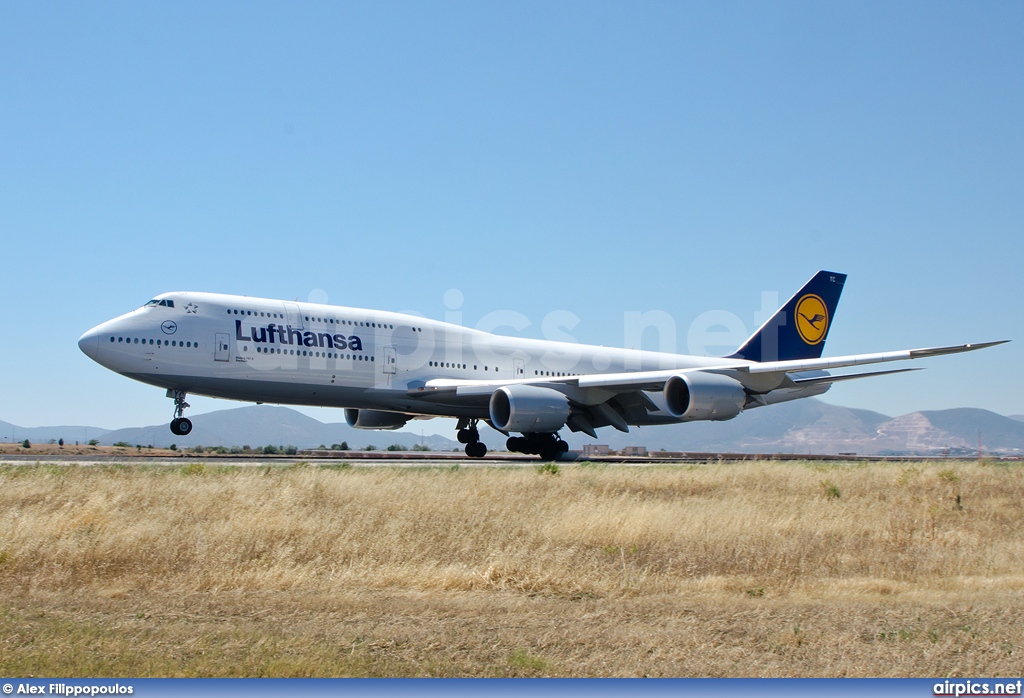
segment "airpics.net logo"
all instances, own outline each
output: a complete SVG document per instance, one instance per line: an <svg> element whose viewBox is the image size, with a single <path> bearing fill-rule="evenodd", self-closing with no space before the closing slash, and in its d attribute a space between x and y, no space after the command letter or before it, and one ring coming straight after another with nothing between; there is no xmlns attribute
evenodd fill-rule
<svg viewBox="0 0 1024 698"><path fill-rule="evenodd" d="M933 696L949 696L954 698L982 696L1021 696L1023 680L987 681L961 680L946 680L933 685Z"/></svg>

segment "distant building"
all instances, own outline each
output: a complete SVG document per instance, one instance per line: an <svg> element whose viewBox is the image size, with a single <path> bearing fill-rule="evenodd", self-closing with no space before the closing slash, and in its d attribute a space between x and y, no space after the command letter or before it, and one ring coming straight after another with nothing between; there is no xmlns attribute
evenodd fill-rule
<svg viewBox="0 0 1024 698"><path fill-rule="evenodd" d="M584 444L582 450L582 457L602 456L606 456L610 454L609 445L599 444Z"/></svg>
<svg viewBox="0 0 1024 698"><path fill-rule="evenodd" d="M627 446L620 449L620 454L624 456L647 456L648 452L646 446Z"/></svg>

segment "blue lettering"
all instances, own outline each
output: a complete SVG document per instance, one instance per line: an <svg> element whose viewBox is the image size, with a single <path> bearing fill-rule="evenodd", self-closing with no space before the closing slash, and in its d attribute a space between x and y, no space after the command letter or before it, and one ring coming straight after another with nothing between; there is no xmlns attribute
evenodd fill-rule
<svg viewBox="0 0 1024 698"><path fill-rule="evenodd" d="M242 319L235 320L236 340L246 342L251 341L259 343L277 343L289 345L297 345L309 347L330 348L341 350L363 351L362 339L354 335L348 337L342 334L317 333L293 329L291 325L281 326L271 323L265 326L249 327L248 336L243 334Z"/></svg>

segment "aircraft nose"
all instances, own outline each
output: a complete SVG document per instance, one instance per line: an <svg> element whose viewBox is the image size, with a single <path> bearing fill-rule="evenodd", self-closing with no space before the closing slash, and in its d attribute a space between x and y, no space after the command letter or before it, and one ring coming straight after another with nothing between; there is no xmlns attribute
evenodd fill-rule
<svg viewBox="0 0 1024 698"><path fill-rule="evenodd" d="M99 351L99 335L95 328L83 334L79 340L78 345L82 352L92 359L96 361Z"/></svg>

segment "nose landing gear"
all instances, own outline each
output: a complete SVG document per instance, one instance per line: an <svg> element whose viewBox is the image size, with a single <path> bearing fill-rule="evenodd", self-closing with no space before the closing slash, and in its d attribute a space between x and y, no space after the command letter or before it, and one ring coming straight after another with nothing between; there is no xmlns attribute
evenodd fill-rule
<svg viewBox="0 0 1024 698"><path fill-rule="evenodd" d="M167 396L173 398L175 404L174 417L170 424L170 429L173 434L181 436L188 435L192 430L193 426L190 420L183 416L184 410L190 405L185 401L186 395L185 391L175 390L167 390Z"/></svg>
<svg viewBox="0 0 1024 698"><path fill-rule="evenodd" d="M464 419L459 420L459 430L457 436L459 442L465 444L465 451L466 455L472 458L483 458L487 452L487 446L480 441L479 431L477 427L478 419Z"/></svg>

